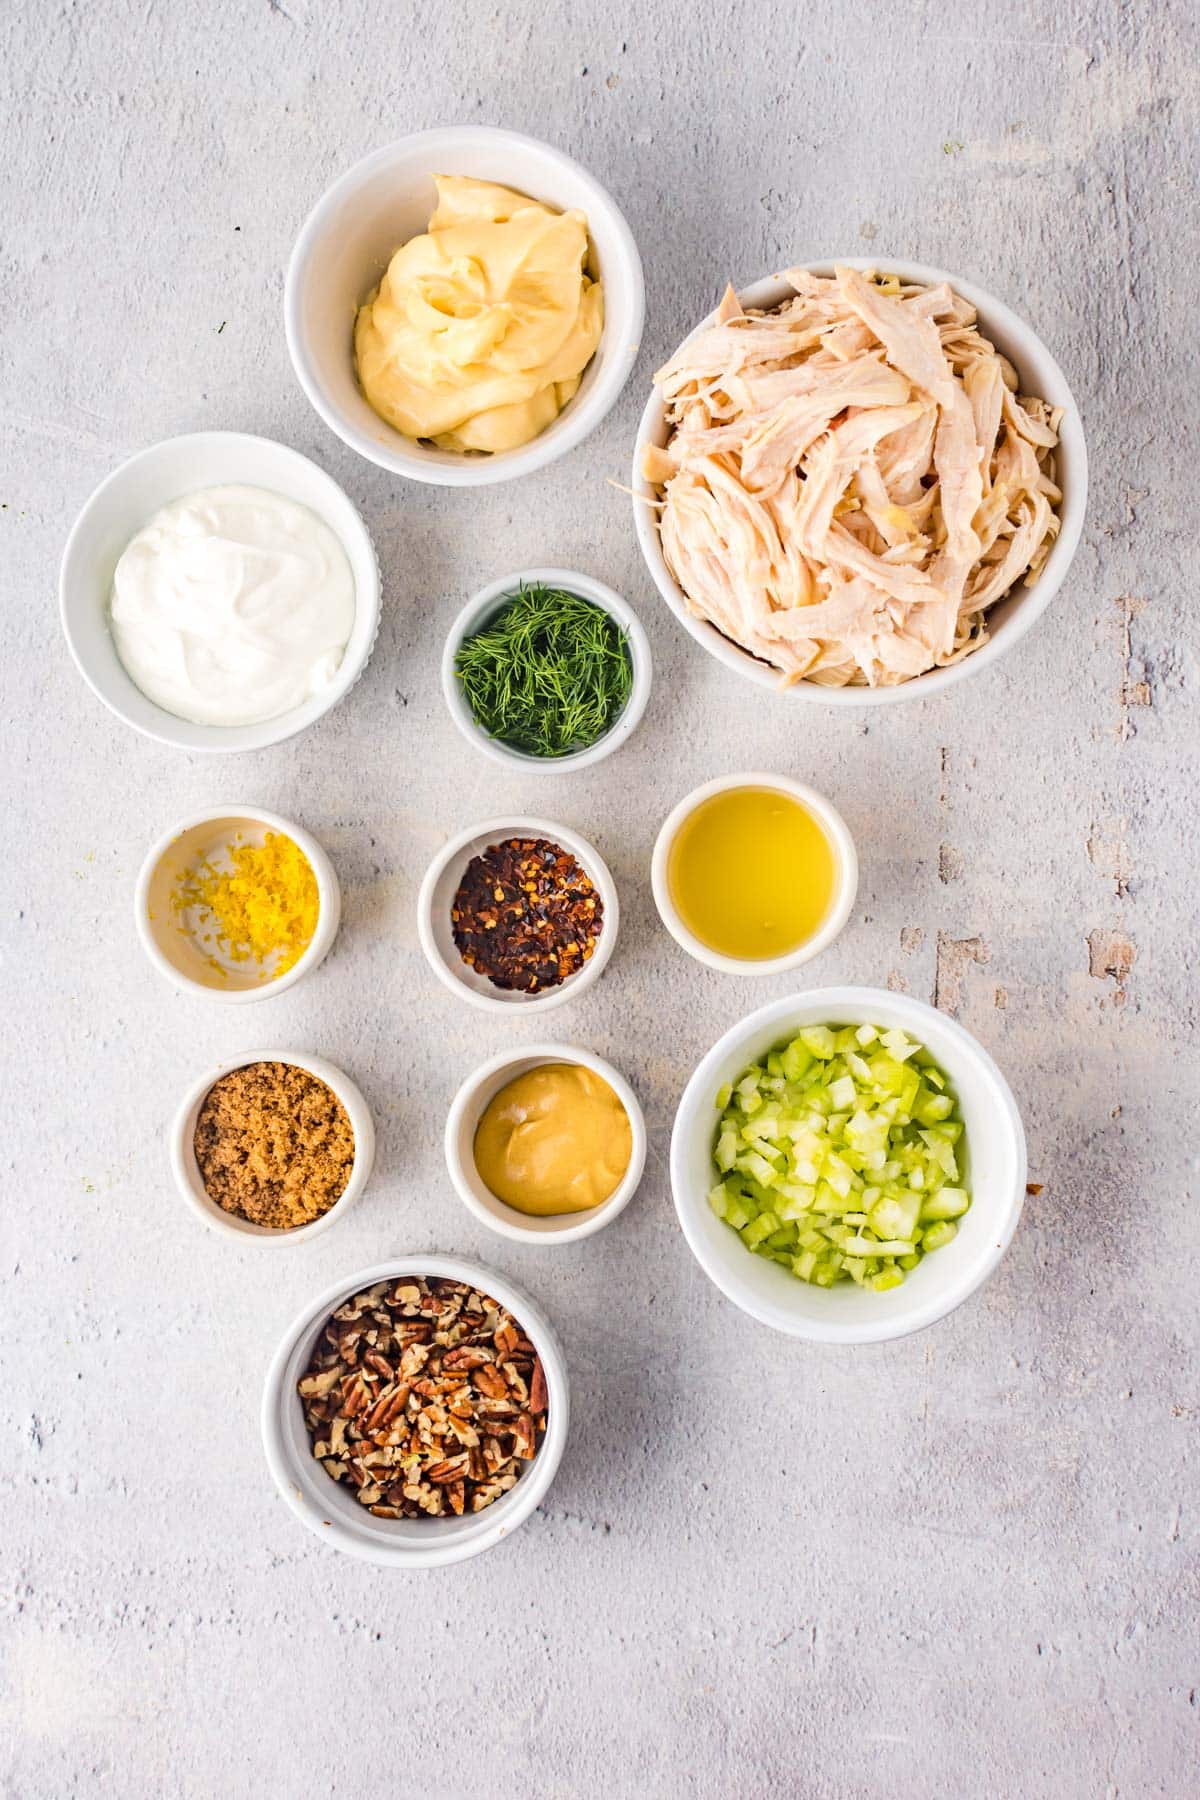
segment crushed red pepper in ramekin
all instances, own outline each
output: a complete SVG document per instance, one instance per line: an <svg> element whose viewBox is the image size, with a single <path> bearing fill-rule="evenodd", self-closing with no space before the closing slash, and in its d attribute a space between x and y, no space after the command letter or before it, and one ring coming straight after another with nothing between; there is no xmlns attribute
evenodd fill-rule
<svg viewBox="0 0 1200 1800"><path fill-rule="evenodd" d="M488 847L469 861L451 907L454 942L464 961L500 989L537 993L556 987L578 971L592 955L603 926L603 904L589 877L569 853L547 839L513 837Z"/></svg>

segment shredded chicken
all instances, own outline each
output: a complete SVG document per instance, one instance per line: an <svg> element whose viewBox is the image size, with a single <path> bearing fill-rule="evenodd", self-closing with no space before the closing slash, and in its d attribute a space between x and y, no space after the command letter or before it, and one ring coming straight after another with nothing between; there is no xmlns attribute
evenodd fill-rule
<svg viewBox="0 0 1200 1800"><path fill-rule="evenodd" d="M1055 456L1061 412L1037 397L1017 396L1017 373L977 330L974 309L946 286L924 288L838 266L832 280L788 270L794 297L770 313L745 313L730 289L710 323L656 374L671 431L666 445L645 450L642 473L658 490L663 551L692 611L793 683L893 685L961 659L987 639L986 611L1019 581L1034 582L1060 528Z"/></svg>

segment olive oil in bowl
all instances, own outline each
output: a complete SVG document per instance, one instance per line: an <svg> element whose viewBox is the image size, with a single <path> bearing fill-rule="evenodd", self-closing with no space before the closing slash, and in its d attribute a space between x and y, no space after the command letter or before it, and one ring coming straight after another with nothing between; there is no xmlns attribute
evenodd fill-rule
<svg viewBox="0 0 1200 1800"><path fill-rule="evenodd" d="M791 792L760 785L726 787L700 800L681 822L670 845L666 872L670 898L684 928L705 947L723 957L749 963L768 962L792 954L814 937L828 919L839 887L840 866L837 851L821 820Z"/></svg>

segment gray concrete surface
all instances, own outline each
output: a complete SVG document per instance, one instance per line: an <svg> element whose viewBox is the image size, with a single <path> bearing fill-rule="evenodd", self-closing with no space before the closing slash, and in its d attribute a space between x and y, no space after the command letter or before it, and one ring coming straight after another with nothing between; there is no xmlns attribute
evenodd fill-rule
<svg viewBox="0 0 1200 1800"><path fill-rule="evenodd" d="M2 1596L0 1763L4 1796L656 1796L1186 1796L1198 1790L1197 1278L1195 368L1197 55L1187 6L1096 4L603 4L54 4L9 4L3 15L3 713L9 818L3 867ZM1002 668L933 702L856 718L752 701L675 626L642 571L620 482L650 371L722 286L800 258L869 249L940 263L1010 298L1054 346L1086 410L1095 486L1085 545L1052 614ZM737 1314L702 1277L675 1227L663 1165L674 1102L699 1053L764 991L693 968L655 921L648 854L662 812L695 781L743 765L794 770L833 794L858 836L864 877L852 926L811 978L893 984L953 1009L1003 1064L1022 1103L1039 1193L992 1284L935 1330L890 1347L852 1352L791 1345ZM293 381L281 329L282 265L305 210L350 161L404 130L468 118L541 133L585 161L624 204L647 261L648 333L637 375L602 431L544 477L469 494L405 485L358 461L318 423ZM353 699L298 741L236 762L178 756L129 734L84 690L59 637L54 584L63 537L90 488L123 456L160 437L208 425L259 430L298 446L342 480L376 532L387 592L378 651ZM507 1547L462 1568L405 1579L337 1558L292 1521L267 1479L255 1420L263 1368L286 1322L313 1290L392 1249L468 1251L528 1284L562 1328L575 1383L573 1439L547 1505ZM534 804L595 836L622 889L623 939L605 981L555 1027L619 1061L645 1098L654 1147L646 1183L618 1227L571 1250L525 1254L474 1225L447 1187L439 1141L446 1104L473 1061L537 1027L476 1017L432 981L413 933L414 889L433 846L469 819ZM444 629L467 593L505 567L550 560L594 571L634 599L652 636L658 679L647 720L620 758L584 775L525 782L463 752L435 680ZM360 1079L381 1126L378 1174L354 1217L295 1253L249 1255L194 1226L169 1187L162 1133L182 1088L210 1061L264 1042L325 1052ZM172 994L137 949L129 897L148 840L189 808L244 797L296 815L328 844L345 882L345 927L318 977L261 1008L238 1012Z"/></svg>

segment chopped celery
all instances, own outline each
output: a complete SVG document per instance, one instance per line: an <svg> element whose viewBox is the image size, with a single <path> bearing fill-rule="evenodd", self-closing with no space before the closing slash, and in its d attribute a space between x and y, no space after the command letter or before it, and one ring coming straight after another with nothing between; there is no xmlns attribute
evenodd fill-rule
<svg viewBox="0 0 1200 1800"><path fill-rule="evenodd" d="M737 1156L738 1138L736 1130L731 1124L726 1124L720 1132L714 1155L718 1169L724 1174L733 1168Z"/></svg>
<svg viewBox="0 0 1200 1800"><path fill-rule="evenodd" d="M712 1154L719 1180L708 1196L711 1209L756 1253L777 1262L797 1278L826 1288L850 1279L865 1290L884 1292L899 1285L925 1254L950 1243L971 1200L961 1175L963 1126L952 1090L927 1050L903 1032L868 1026L810 1026L772 1050L716 1095L719 1117Z"/></svg>
<svg viewBox="0 0 1200 1800"><path fill-rule="evenodd" d="M763 1243L777 1227L778 1221L775 1215L769 1211L765 1211L750 1222L743 1232L743 1241L752 1249Z"/></svg>
<svg viewBox="0 0 1200 1800"><path fill-rule="evenodd" d="M812 1066L813 1056L797 1038L784 1047L780 1055L782 1073L789 1082L798 1082Z"/></svg>
<svg viewBox="0 0 1200 1800"><path fill-rule="evenodd" d="M766 1158L756 1152L752 1152L739 1158L739 1165L756 1178L763 1187L772 1187L778 1179L778 1172Z"/></svg>
<svg viewBox="0 0 1200 1800"><path fill-rule="evenodd" d="M847 1073L832 1083L830 1093L835 1107L840 1111L848 1111L856 1105L856 1087L854 1077Z"/></svg>
<svg viewBox="0 0 1200 1800"><path fill-rule="evenodd" d="M920 1214L921 1221L943 1221L959 1218L970 1206L970 1197L965 1189L946 1186L924 1200Z"/></svg>
<svg viewBox="0 0 1200 1800"><path fill-rule="evenodd" d="M898 1257L912 1254L916 1246L910 1241L869 1239L864 1235L857 1235L846 1240L842 1246L846 1253L858 1256L877 1255L883 1257Z"/></svg>
<svg viewBox="0 0 1200 1800"><path fill-rule="evenodd" d="M868 1219L872 1230L881 1238L912 1238L921 1215L921 1197L911 1191L894 1196L881 1198L871 1208Z"/></svg>

